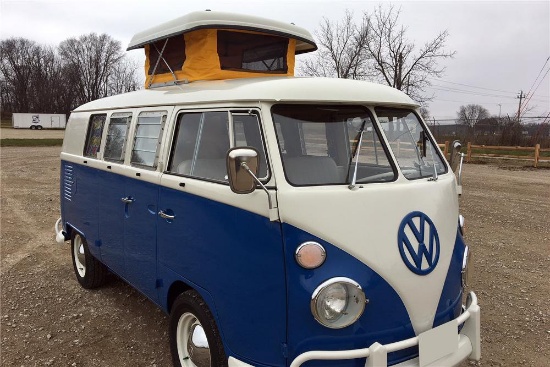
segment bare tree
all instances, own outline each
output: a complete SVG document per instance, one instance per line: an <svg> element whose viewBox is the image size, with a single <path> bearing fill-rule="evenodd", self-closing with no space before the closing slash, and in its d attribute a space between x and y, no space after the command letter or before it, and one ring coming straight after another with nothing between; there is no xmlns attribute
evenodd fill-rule
<svg viewBox="0 0 550 367"><path fill-rule="evenodd" d="M355 24L351 13L347 10L345 17L339 22L333 23L326 18L323 18L320 28L315 34L319 44L319 50L312 56L299 65L299 74L311 76L334 77L352 79L364 79L372 75L369 71L368 64L369 56L367 48L369 36L368 35L368 17L364 16L359 24Z"/></svg>
<svg viewBox="0 0 550 367"><path fill-rule="evenodd" d="M460 106L458 113L457 111L458 123L461 124L466 125L470 127L474 127L480 120L487 119L491 116L487 109L480 105L474 104L470 104L465 106Z"/></svg>
<svg viewBox="0 0 550 367"><path fill-rule="evenodd" d="M13 38L0 41L0 99L2 115L6 119L14 112L68 113L79 105L88 101L114 94L122 93L142 88L137 72L138 68L135 62L123 56L119 42L106 35L91 34L63 41L58 48L40 45L31 40L20 38Z"/></svg>
<svg viewBox="0 0 550 367"><path fill-rule="evenodd" d="M138 77L138 71L139 67L135 61L125 57L113 66L113 73L110 75L108 83L109 89L108 94L112 95L134 91L140 89L143 84Z"/></svg>
<svg viewBox="0 0 550 367"><path fill-rule="evenodd" d="M109 95L109 81L115 73L115 67L123 57L120 42L113 39L108 35L104 34L99 35L92 33L78 38L70 38L62 42L59 46L59 51L62 58L67 67L67 71L77 83L75 87L78 93L78 103L81 104L93 100L104 97Z"/></svg>
<svg viewBox="0 0 550 367"><path fill-rule="evenodd" d="M316 55L303 61L298 69L299 74L311 76L324 76L378 81L405 92L422 105L434 97L425 95L425 88L430 85L430 78L441 76L445 68L439 65L439 61L453 56L454 52L445 50L445 43L448 36L448 31L442 31L433 39L426 42L422 47L418 47L406 38L407 28L399 24L400 11L392 6L386 8L379 6L371 15L364 13L359 23L355 23L349 10L342 21L334 23L325 18L321 24L319 31L315 32L319 48Z"/></svg>
<svg viewBox="0 0 550 367"><path fill-rule="evenodd" d="M29 111L32 109L31 84L33 79L34 67L39 57L40 47L33 41L22 38L11 38L0 42L0 77L2 81L2 109L9 109L15 111Z"/></svg>
<svg viewBox="0 0 550 367"><path fill-rule="evenodd" d="M385 9L380 5L371 17L369 24L371 37L368 46L369 53L374 61L374 67L378 72L379 78L388 85L405 92L412 98L421 103L431 100L432 96L425 96L425 88L431 85L429 78L440 77L446 68L437 65L440 60L453 57L455 52L445 50L445 43L449 33L445 30L441 32L434 38L424 43L423 47L417 48L415 44L406 39L407 28L399 24L400 11L391 6Z"/></svg>
<svg viewBox="0 0 550 367"><path fill-rule="evenodd" d="M430 117L430 112L427 107L423 106L424 107L420 107L420 115L421 115L423 120L427 122Z"/></svg>
<svg viewBox="0 0 550 367"><path fill-rule="evenodd" d="M32 99L33 110L37 112L64 113L69 110L63 101L71 92L65 90L61 82L64 78L63 71L63 66L55 48L43 45L40 49L39 56L33 60L34 62L32 65L33 71L32 86L30 86L29 94L31 95Z"/></svg>

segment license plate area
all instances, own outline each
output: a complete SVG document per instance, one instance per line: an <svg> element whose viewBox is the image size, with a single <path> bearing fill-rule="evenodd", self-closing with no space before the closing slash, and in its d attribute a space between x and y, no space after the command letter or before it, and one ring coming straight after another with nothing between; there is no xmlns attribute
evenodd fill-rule
<svg viewBox="0 0 550 367"><path fill-rule="evenodd" d="M422 333L418 336L419 340L419 361L420 367L425 367L441 358L442 358L457 351L458 347L458 330L456 321L454 320Z"/></svg>

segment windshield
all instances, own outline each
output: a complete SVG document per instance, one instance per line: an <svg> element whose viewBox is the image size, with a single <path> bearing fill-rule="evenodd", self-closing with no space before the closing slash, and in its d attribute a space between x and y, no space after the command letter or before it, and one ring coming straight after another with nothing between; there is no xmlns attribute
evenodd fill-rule
<svg viewBox="0 0 550 367"><path fill-rule="evenodd" d="M280 104L272 107L272 113L285 172L288 181L295 186L341 184L350 184L355 176L357 183L394 181L397 176L384 147L380 142L380 136L367 109L361 106L313 105L296 105Z"/></svg>
<svg viewBox="0 0 550 367"><path fill-rule="evenodd" d="M404 176L409 179L413 179L434 176L434 166L438 175L446 173L446 167L441 158L437 149L429 138L429 134L424 129L417 116L413 111L409 110L390 108L375 108L378 120L397 160L399 166Z"/></svg>

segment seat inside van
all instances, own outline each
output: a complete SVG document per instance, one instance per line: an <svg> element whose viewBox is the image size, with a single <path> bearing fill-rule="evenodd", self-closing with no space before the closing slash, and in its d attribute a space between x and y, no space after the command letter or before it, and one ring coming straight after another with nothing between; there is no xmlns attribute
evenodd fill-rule
<svg viewBox="0 0 550 367"><path fill-rule="evenodd" d="M293 184L297 185L326 184L334 184L341 183L341 180L338 168L333 158L326 156L298 156L296 157L284 157L285 172L289 181Z"/></svg>
<svg viewBox="0 0 550 367"><path fill-rule="evenodd" d="M223 181L227 180L226 160L225 162L227 152L230 148L229 136L227 122L221 119L214 119L206 121L200 134L195 160L185 160L177 165L176 173Z"/></svg>

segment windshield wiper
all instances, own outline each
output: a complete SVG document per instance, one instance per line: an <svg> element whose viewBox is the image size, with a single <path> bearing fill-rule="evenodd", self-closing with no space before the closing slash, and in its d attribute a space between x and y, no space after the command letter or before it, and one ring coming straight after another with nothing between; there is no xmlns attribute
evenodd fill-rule
<svg viewBox="0 0 550 367"><path fill-rule="evenodd" d="M359 157L361 148L364 131L365 123L365 121L364 121L361 128L360 133L359 140L355 153L355 164L354 171L352 179L352 181L348 187L351 191L355 188L356 184L357 173Z"/></svg>
<svg viewBox="0 0 550 367"><path fill-rule="evenodd" d="M436 162L433 152L432 146L430 144L430 151L433 164L433 174L429 181L437 181L438 179L438 175L437 171Z"/></svg>

